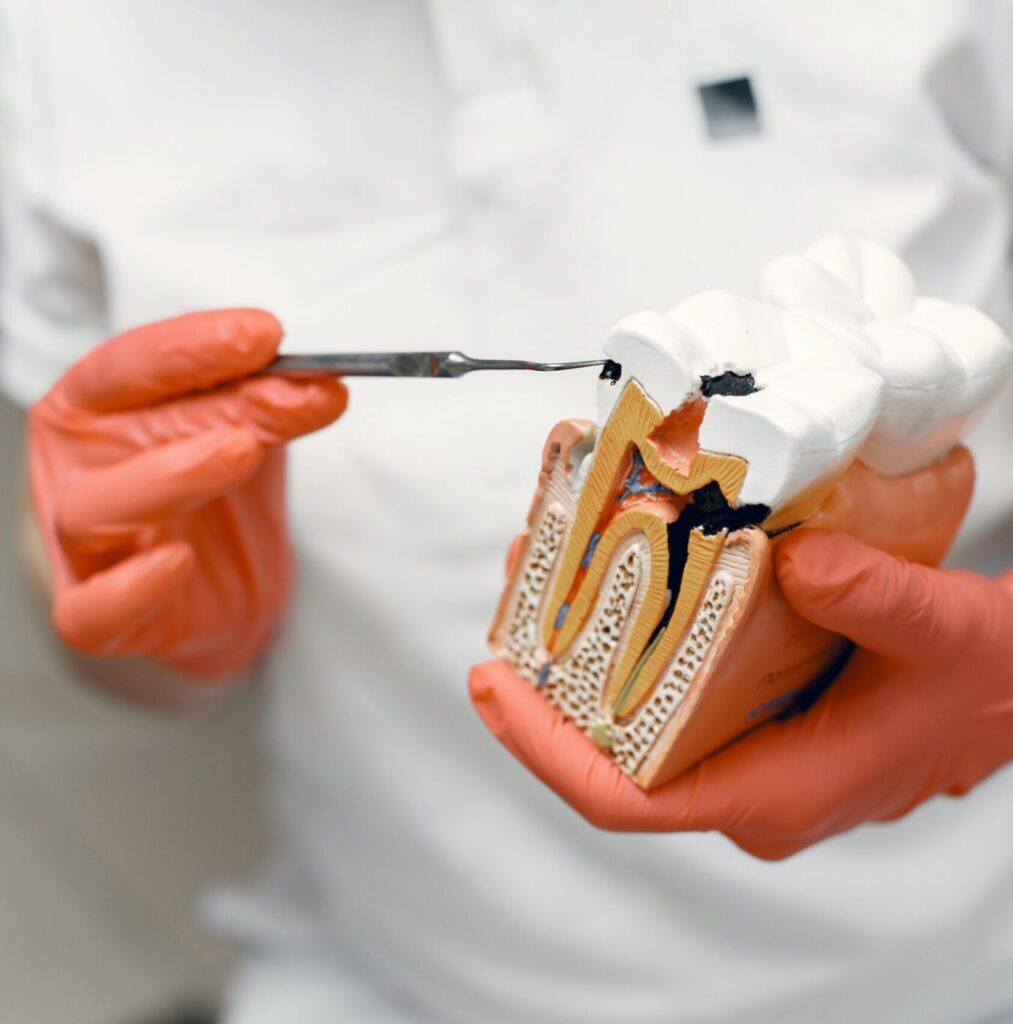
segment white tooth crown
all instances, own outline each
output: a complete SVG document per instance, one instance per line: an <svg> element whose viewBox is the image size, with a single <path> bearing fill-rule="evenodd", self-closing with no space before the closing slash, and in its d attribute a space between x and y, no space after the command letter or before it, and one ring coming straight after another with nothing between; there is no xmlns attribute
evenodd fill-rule
<svg viewBox="0 0 1013 1024"><path fill-rule="evenodd" d="M749 464L739 498L740 504L761 504L776 509L847 465L866 436L880 406L881 384L877 376L862 368L790 361L767 372L761 390L742 397L714 395L710 400L699 433L699 444L703 451L738 455Z"/></svg>
<svg viewBox="0 0 1013 1024"><path fill-rule="evenodd" d="M918 296L914 280L905 265L890 252L870 242L854 243L833 235L815 244L805 254L780 257L771 262L764 271L761 288L763 298L815 323L843 328L851 338L864 335L876 349L853 349L855 360L878 373L883 381L883 408L859 457L873 469L886 475L900 475L925 465L946 452L975 423L1010 372L1010 344L998 326L976 309Z"/></svg>
<svg viewBox="0 0 1013 1024"><path fill-rule="evenodd" d="M1011 368L1011 345L997 325L975 309L917 296L914 280L903 262L880 246L830 236L803 253L776 258L764 269L759 302L714 289L686 299L667 314L640 313L620 321L606 340L605 353L623 368L619 382L599 385L599 423L603 425L627 380L635 379L665 414L700 394L705 378L751 374L757 390L750 394L711 395L699 431L700 450L742 457L749 465L737 503L778 507L843 470L856 456L879 473L896 476L923 467L947 452L977 420Z"/></svg>
<svg viewBox="0 0 1013 1024"><path fill-rule="evenodd" d="M623 380L636 379L646 387L645 381L651 381L655 390L649 392L662 410L676 409L700 389L697 367L707 360L707 348L672 318L656 312L646 311L626 317L613 328L604 345L605 355L622 365ZM598 422L603 425L619 396L622 385L603 380L598 385Z"/></svg>

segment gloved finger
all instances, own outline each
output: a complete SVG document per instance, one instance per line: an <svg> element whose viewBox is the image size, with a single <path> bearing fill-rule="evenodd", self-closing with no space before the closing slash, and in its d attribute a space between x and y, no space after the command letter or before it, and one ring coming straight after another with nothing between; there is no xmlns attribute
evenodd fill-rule
<svg viewBox="0 0 1013 1024"><path fill-rule="evenodd" d="M902 747L904 723L885 720L886 716L910 718L906 701L890 701L881 688L843 687L848 700L837 700L833 689L806 714L782 723L770 723L708 758L674 780L647 792L638 787L537 691L503 662L490 662L473 669L469 684L473 702L488 729L528 768L592 824L606 830L639 832L722 831L745 850L765 859L779 859L864 820L862 797L879 796L877 789L890 784L894 762L907 756ZM883 735L894 736L893 745L882 744ZM907 793L900 798L905 806L914 804ZM870 708L869 701L893 706Z"/></svg>
<svg viewBox="0 0 1013 1024"><path fill-rule="evenodd" d="M113 550L134 536L139 528L180 515L228 492L249 480L262 462L264 448L249 431L227 427L142 452L119 463L87 471L72 479L61 494L56 511L58 533L64 541L80 554L97 554Z"/></svg>
<svg viewBox="0 0 1013 1024"><path fill-rule="evenodd" d="M260 370L275 357L283 332L280 324L272 314L258 309L227 309L190 314L128 330L94 349L65 373L59 386L72 405L97 411L109 411L140 407L174 395L205 389Z"/></svg>
<svg viewBox="0 0 1013 1024"><path fill-rule="evenodd" d="M68 645L84 652L97 655L125 653L120 646L141 626L152 618L179 589L193 570L195 554L186 542L173 541L135 555L62 590L54 602L53 621L57 632Z"/></svg>
<svg viewBox="0 0 1013 1024"><path fill-rule="evenodd" d="M776 557L777 577L787 600L802 616L819 626L847 637L860 646L888 656L926 660L953 653L978 626L979 602L970 575L938 570L904 561L847 535L800 529L780 543Z"/></svg>
<svg viewBox="0 0 1013 1024"><path fill-rule="evenodd" d="M486 726L520 762L592 824L601 829L620 831L673 831L678 815L672 815L672 805L678 813L687 796L682 793L658 800L664 788L650 792L642 790L534 688L503 661L491 661L473 667L469 677L469 692L474 706Z"/></svg>
<svg viewBox="0 0 1013 1024"><path fill-rule="evenodd" d="M900 683L893 669L884 669L882 659L867 651L857 651L833 684L807 712L782 722L770 722L701 762L693 771L656 790L661 808L674 828L717 829L757 856L775 860L869 820L888 820L904 814L943 788L942 762L930 755L953 721L949 706L925 702L912 714L912 702L917 686Z"/></svg>
<svg viewBox="0 0 1013 1024"><path fill-rule="evenodd" d="M347 405L347 390L341 381L332 377L296 379L265 375L237 382L204 394L196 395L160 404L141 415L144 433L163 442L225 425L240 427L250 432L264 445L282 444L327 426L343 413Z"/></svg>

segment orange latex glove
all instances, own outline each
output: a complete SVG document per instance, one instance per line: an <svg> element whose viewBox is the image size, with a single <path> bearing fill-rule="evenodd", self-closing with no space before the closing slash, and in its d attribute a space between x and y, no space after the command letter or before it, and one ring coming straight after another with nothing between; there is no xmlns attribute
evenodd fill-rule
<svg viewBox="0 0 1013 1024"><path fill-rule="evenodd" d="M806 713L766 724L654 791L642 791L536 691L501 661L475 667L469 682L473 703L487 726L520 761L597 827L618 831L721 831L749 853L776 860L865 822L894 820L935 794L960 795L1013 758L1013 582L1009 575L997 581L967 572L933 569L899 560L846 535L800 530L780 543L776 564L779 581L790 603L811 622L849 637L858 646L837 679Z"/></svg>
<svg viewBox="0 0 1013 1024"><path fill-rule="evenodd" d="M285 510L285 442L331 423L346 407L346 388L333 379L294 380L248 376L272 361L282 337L281 324L268 313L247 308L191 314L128 331L99 346L67 371L50 392L30 410L28 424L29 475L34 510L49 559L55 628L69 645L92 655L148 655L187 675L214 678L236 673L252 663L268 642L287 604L294 569Z"/></svg>

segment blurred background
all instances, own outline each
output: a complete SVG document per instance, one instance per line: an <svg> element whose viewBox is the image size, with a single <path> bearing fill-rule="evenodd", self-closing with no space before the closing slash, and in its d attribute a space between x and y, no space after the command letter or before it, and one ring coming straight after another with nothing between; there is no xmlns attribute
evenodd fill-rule
<svg viewBox="0 0 1013 1024"><path fill-rule="evenodd" d="M190 1024L211 1020L230 961L230 949L201 928L198 917L200 894L218 880L249 875L264 846L256 794L259 784L257 692L248 689L197 715L173 718L136 709L87 687L51 638L43 615L28 598L17 563L14 526L22 500L22 413L0 398L0 709L0 1021L7 1024Z"/></svg>

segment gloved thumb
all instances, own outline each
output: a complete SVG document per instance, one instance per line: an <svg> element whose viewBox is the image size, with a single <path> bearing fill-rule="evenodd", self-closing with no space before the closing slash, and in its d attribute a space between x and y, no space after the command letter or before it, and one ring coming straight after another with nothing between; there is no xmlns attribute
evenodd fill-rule
<svg viewBox="0 0 1013 1024"><path fill-rule="evenodd" d="M804 618L824 628L845 636L859 646L887 656L920 661L953 653L973 631L973 620L981 602L973 574L943 571L912 563L865 544L849 535L802 529L785 538L778 546L776 565L777 576L786 599Z"/></svg>

